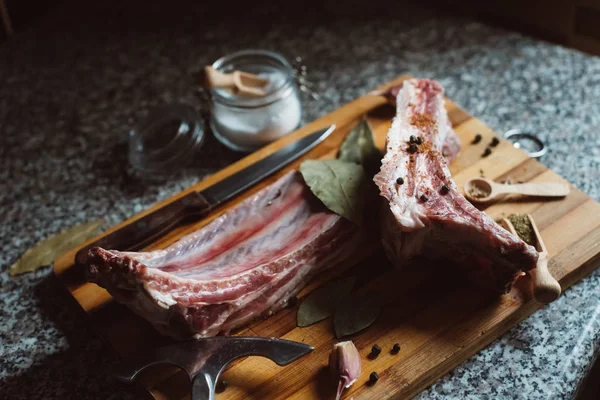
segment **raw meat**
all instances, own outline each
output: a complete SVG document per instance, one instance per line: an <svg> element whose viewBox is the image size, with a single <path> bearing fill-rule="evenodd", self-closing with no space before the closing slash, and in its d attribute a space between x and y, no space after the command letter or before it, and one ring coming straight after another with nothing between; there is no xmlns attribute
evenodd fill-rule
<svg viewBox="0 0 600 400"><path fill-rule="evenodd" d="M265 317L285 306L289 298L295 295L314 274L332 266L351 255L360 231L352 223L329 211L314 197L298 172L291 172L194 233L188 235L164 250L137 253L108 250L96 248L90 250L88 258L89 279L106 288L112 296L152 323L159 332L178 338L214 336L244 325L258 317Z"/></svg>
<svg viewBox="0 0 600 400"><path fill-rule="evenodd" d="M448 123L446 137L443 143L442 150L442 154L448 163L449 163L458 157L461 148L461 144L460 140L452 127L451 123L449 119L447 119Z"/></svg>
<svg viewBox="0 0 600 400"><path fill-rule="evenodd" d="M453 129L450 120L447 118L448 125L445 139L443 141L442 154L446 159L449 164L453 160L459 155L461 147L460 140ZM375 91L370 93L373 95L381 96L385 97L388 103L396 107L397 105L396 99L404 84L393 86L383 91Z"/></svg>
<svg viewBox="0 0 600 400"><path fill-rule="evenodd" d="M469 203L461 194L452 179L442 152L448 136L452 134L451 126L444 107L443 90L440 84L433 80L415 80L405 81L397 97L397 114L387 135L386 152L380 171L373 179L387 202L382 213L382 241L388 258L398 266L402 266L405 261L419 254L452 260L461 268L467 270L478 283L499 292L507 291L518 276L535 267L538 255L535 249L502 228L489 217ZM414 143L418 137L423 137L423 144L411 143L411 135ZM402 182L396 180L402 178Z"/></svg>

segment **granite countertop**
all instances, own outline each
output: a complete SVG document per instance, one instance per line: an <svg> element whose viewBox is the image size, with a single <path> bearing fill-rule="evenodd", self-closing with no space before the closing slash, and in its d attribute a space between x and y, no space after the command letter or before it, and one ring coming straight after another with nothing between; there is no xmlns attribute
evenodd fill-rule
<svg viewBox="0 0 600 400"><path fill-rule="evenodd" d="M30 28L0 46L0 358L0 398L82 398L115 399L140 398L140 394L102 374L101 366L115 360L86 324L82 314L48 269L10 279L6 269L21 253L42 238L74 224L104 216L109 227L192 184L241 157L209 138L194 164L165 183L142 184L127 174L127 132L155 105L177 102L197 104L190 71L230 52L248 47L274 49L290 57L303 56L321 99L304 101L304 121L312 120L404 72L440 80L450 98L500 133L516 127L536 132L551 148L542 161L598 201L600 192L600 59L465 19L439 16L398 5L400 10L371 8L338 14L333 5L298 13L302 5L293 3L278 12L260 4L238 16L213 18L199 2L167 7L164 2L66 2ZM506 398L569 398L574 394L600 345L600 271L596 271L498 340L428 388L419 399Z"/></svg>

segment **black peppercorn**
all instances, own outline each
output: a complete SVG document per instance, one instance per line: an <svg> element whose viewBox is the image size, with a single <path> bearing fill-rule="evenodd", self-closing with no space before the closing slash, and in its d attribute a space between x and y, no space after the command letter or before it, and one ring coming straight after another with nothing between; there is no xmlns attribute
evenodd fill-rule
<svg viewBox="0 0 600 400"><path fill-rule="evenodd" d="M482 136L481 134L477 134L474 138L472 142L472 144L476 144L480 142L482 140Z"/></svg>
<svg viewBox="0 0 600 400"><path fill-rule="evenodd" d="M495 147L500 143L499 139L496 137L494 137L491 142L490 145L490 146Z"/></svg>
<svg viewBox="0 0 600 400"><path fill-rule="evenodd" d="M369 379L368 384L373 385L379 380L379 376L377 372L372 372L369 377Z"/></svg>
<svg viewBox="0 0 600 400"><path fill-rule="evenodd" d="M449 185L445 184L441 187L440 191L443 195L447 194L449 191L450 190Z"/></svg>
<svg viewBox="0 0 600 400"><path fill-rule="evenodd" d="M407 151L410 153L414 153L418 151L418 148L416 144L415 143L411 143L408 148Z"/></svg>
<svg viewBox="0 0 600 400"><path fill-rule="evenodd" d="M396 180L396 182L398 185L402 185L404 183L404 179L402 177L398 177Z"/></svg>
<svg viewBox="0 0 600 400"><path fill-rule="evenodd" d="M218 382L215 388L216 393L220 393L224 392L228 385L228 381L226 380L222 380Z"/></svg>
<svg viewBox="0 0 600 400"><path fill-rule="evenodd" d="M393 354L398 354L401 348L399 344L397 343L393 345L391 352Z"/></svg>
<svg viewBox="0 0 600 400"><path fill-rule="evenodd" d="M427 196L423 194L423 195L420 196L420 200L424 202L426 202L428 200Z"/></svg>
<svg viewBox="0 0 600 400"><path fill-rule="evenodd" d="M482 157L486 157L490 155L492 151L489 147L488 148L487 147L482 155Z"/></svg>
<svg viewBox="0 0 600 400"><path fill-rule="evenodd" d="M382 349L381 348L378 344L374 344L372 347L371 352L371 358L375 358L380 354Z"/></svg>
<svg viewBox="0 0 600 400"><path fill-rule="evenodd" d="M417 136L416 143L416 144L420 145L421 144L424 142L424 138L420 136L418 138Z"/></svg>
<svg viewBox="0 0 600 400"><path fill-rule="evenodd" d="M409 143L416 143L417 140L415 136L414 135L410 135L409 139Z"/></svg>

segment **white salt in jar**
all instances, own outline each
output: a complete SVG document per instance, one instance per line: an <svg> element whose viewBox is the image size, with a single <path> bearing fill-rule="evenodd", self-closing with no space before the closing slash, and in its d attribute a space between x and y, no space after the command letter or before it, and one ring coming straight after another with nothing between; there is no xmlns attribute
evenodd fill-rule
<svg viewBox="0 0 600 400"><path fill-rule="evenodd" d="M268 79L270 83L264 88L266 95L262 97L251 97L238 95L226 89L215 88L211 89L212 99L210 126L215 136L224 144L232 149L239 151L253 151L291 132L299 126L301 118L301 104L295 80L294 69L284 57L274 52L262 50L248 50L238 52L225 56L213 63L212 67L224 73L230 73L236 70L252 73Z"/></svg>

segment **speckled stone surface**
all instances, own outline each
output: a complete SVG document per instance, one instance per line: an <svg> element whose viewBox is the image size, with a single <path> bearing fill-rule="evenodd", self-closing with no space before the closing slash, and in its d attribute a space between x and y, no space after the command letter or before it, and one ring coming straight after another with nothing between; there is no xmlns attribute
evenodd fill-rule
<svg viewBox="0 0 600 400"><path fill-rule="evenodd" d="M291 57L304 56L321 100L304 102L304 121L312 120L404 72L440 80L453 100L499 132L517 127L535 131L550 145L550 152L541 160L594 198L600 199L600 59L463 19L436 16L402 6L400 11L361 7L340 16L334 5L311 9L295 3L278 12L261 5L239 17L215 18L206 13L200 1L176 6L161 2L105 2L88 5L65 5L0 47L0 350L0 399L57 398L137 399L142 395L102 374L101 367L115 359L87 326L79 311L48 269L11 279L5 270L21 253L42 238L77 223L105 216L109 227L184 188L240 157L210 138L192 166L165 183L142 184L127 174L127 131L154 106L174 102L197 104L189 71L234 50L252 47L273 49ZM600 271L571 288L557 301L538 312L419 395L421 399L571 398L589 366L600 341ZM297 7L307 12L298 19Z"/></svg>

